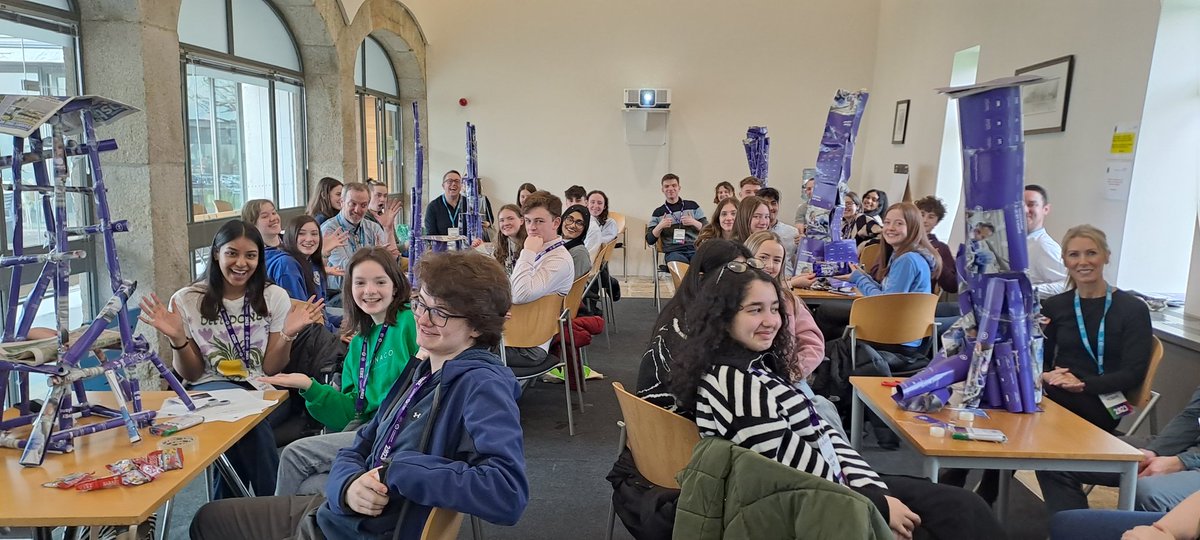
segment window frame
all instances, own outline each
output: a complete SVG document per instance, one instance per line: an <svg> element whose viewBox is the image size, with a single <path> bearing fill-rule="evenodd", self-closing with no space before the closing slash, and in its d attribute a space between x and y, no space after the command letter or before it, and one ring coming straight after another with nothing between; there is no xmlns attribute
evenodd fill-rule
<svg viewBox="0 0 1200 540"><path fill-rule="evenodd" d="M357 127L360 173L364 178L378 176L386 181L390 194L404 193L405 185L405 166L403 148L404 134L401 125L403 118L403 104L398 94L401 87L399 79L396 75L392 56L380 41L368 34L360 44L355 59L361 74L361 80L355 79L355 94L358 117ZM366 49L366 40L371 40L380 50L386 58L398 95L389 94L366 86L368 67ZM375 99L374 115L376 128L375 145L377 158L376 163L367 163L367 118L366 95ZM396 107L397 121L391 126L397 145L394 159L387 160L386 131L381 128L387 124L388 104ZM367 166L371 167L371 174L367 174ZM394 167L394 183L391 172Z"/></svg>

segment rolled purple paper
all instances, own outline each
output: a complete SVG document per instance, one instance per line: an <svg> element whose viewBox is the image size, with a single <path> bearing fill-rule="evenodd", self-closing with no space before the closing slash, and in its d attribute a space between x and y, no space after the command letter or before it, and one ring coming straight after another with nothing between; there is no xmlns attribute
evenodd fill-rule
<svg viewBox="0 0 1200 540"><path fill-rule="evenodd" d="M973 353L972 364L967 376L964 388L964 405L968 407L978 406L979 400L987 384L992 356L992 350L1003 306L1005 288L1003 280L987 278L986 292L977 331L976 346Z"/></svg>
<svg viewBox="0 0 1200 540"><path fill-rule="evenodd" d="M994 349L993 360L999 381L999 385L1002 396L1004 408L1010 412L1018 413L1023 412L1023 405L1018 383L1012 342L1004 341L996 344Z"/></svg>
<svg viewBox="0 0 1200 540"><path fill-rule="evenodd" d="M943 350L938 352L928 366L899 384L896 389L896 395L902 397L910 397L943 388L965 379L971 364L971 358L969 352L965 352L946 357Z"/></svg>
<svg viewBox="0 0 1200 540"><path fill-rule="evenodd" d="M1006 286L1006 302L1009 308L1010 324L1010 331L1012 338L1014 357L1014 361L1021 404L1021 412L1028 413L1037 412L1036 382L1040 377L1040 362L1036 371L1031 357L1030 340L1031 319L1025 308L1025 300L1018 280L1005 280Z"/></svg>
<svg viewBox="0 0 1200 540"><path fill-rule="evenodd" d="M1003 408L1004 404L1002 391L997 370L995 364L995 360L993 359L987 373L985 385L983 389L983 402L985 407L990 408ZM995 347L991 352L995 353Z"/></svg>
<svg viewBox="0 0 1200 540"><path fill-rule="evenodd" d="M911 412L935 412L941 410L949 401L951 391L949 387L937 389L933 391L909 397L902 397L897 393L892 395L893 400L902 408Z"/></svg>

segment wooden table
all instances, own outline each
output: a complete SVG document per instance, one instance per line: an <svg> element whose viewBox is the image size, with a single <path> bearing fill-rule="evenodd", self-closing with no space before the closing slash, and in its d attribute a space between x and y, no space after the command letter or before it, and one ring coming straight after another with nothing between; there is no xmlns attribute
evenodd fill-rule
<svg viewBox="0 0 1200 540"><path fill-rule="evenodd" d="M863 296L856 289L849 293L842 293L825 290L818 290L798 288L793 288L791 293L803 300L828 300L832 299L843 300L852 300Z"/></svg>
<svg viewBox="0 0 1200 540"><path fill-rule="evenodd" d="M851 432L851 443L856 449L861 446L864 404L911 444L924 458L924 473L930 480L936 482L940 468L1001 469L1000 490L996 505L997 513L1003 518L1010 475L1005 471L1028 470L1093 472L1112 472L1121 474L1118 508L1124 510L1133 510L1138 464L1144 457L1142 452L1048 399L1041 401L1042 413L1020 414L999 410L986 410L991 418L976 418L970 427L1002 430L1008 439L1005 443L954 440L948 436L939 438L929 435L930 424L913 418L919 414L902 410L891 397L892 388L880 385L882 381L896 379L884 377L850 377L853 388ZM945 422L952 422L952 411L943 410L928 415Z"/></svg>
<svg viewBox="0 0 1200 540"><path fill-rule="evenodd" d="M233 422L207 422L179 434L197 437L200 451L185 455L182 469L165 472L152 482L138 486L126 486L91 492L45 488L42 484L75 472L95 472L98 477L106 475L105 465L122 459L143 456L156 449L160 437L150 434L148 428L141 429L143 441L131 446L122 427L76 438L74 452L63 454L48 453L42 467L24 467L18 464L19 450L0 447L0 460L4 460L0 475L5 502L0 505L0 526L22 527L95 526L107 525L136 527L204 471L229 448L262 420L287 397L287 391L269 391L263 399L276 400L276 404L258 414ZM168 391L143 391L143 410L158 410L165 399L176 394ZM92 402L116 407L109 392L88 392ZM5 417L15 414L15 410L5 411ZM80 423L91 423L92 419L82 419Z"/></svg>

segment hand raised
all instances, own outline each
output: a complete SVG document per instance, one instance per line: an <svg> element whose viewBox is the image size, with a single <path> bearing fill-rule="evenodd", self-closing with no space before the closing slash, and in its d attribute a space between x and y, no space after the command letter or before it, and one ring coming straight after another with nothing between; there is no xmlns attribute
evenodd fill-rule
<svg viewBox="0 0 1200 540"><path fill-rule="evenodd" d="M170 339L175 346L186 341L187 337L183 318L175 300L172 300L170 311L166 305L160 301L156 294L152 293L148 296L143 297L139 303L142 312L138 319L149 324Z"/></svg>
<svg viewBox="0 0 1200 540"><path fill-rule="evenodd" d="M308 301L302 304L293 304L285 319L283 331L286 335L293 337L310 324L319 323L323 315L324 299L318 299L315 295L310 297Z"/></svg>

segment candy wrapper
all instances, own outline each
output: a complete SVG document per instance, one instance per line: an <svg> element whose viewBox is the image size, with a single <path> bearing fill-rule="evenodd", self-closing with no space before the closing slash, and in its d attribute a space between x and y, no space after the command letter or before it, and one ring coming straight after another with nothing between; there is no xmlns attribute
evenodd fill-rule
<svg viewBox="0 0 1200 540"><path fill-rule="evenodd" d="M951 388L945 387L925 393L906 398L897 393L892 396L894 401L905 410L913 412L934 412L939 411L948 404L951 394Z"/></svg>
<svg viewBox="0 0 1200 540"><path fill-rule="evenodd" d="M112 475L79 483L74 487L78 491L90 491L113 488L122 485L121 475Z"/></svg>
<svg viewBox="0 0 1200 540"><path fill-rule="evenodd" d="M63 489L69 489L74 487L80 483L94 479L94 473L90 472L81 472L79 473L73 473L49 482L43 484L43 487Z"/></svg>

